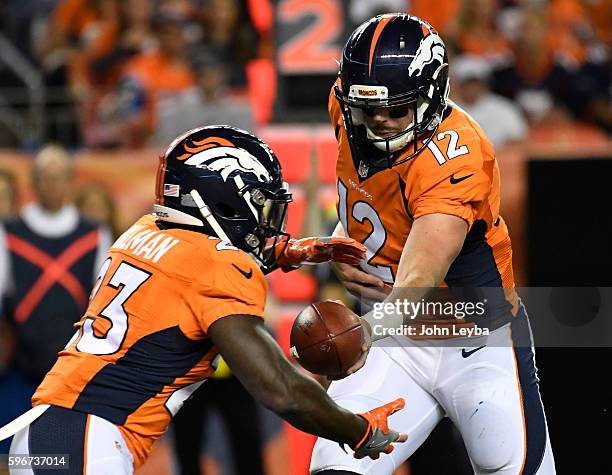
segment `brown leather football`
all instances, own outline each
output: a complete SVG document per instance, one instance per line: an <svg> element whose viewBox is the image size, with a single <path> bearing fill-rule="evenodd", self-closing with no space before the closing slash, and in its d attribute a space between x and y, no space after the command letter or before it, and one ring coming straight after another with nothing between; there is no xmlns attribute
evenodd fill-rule
<svg viewBox="0 0 612 475"><path fill-rule="evenodd" d="M358 316L341 303L335 301L328 300L311 304L301 312L294 321L290 337L290 351L292 355L304 368L312 373L329 376L338 376L342 374L356 362L362 354L363 337L361 324Z"/></svg>

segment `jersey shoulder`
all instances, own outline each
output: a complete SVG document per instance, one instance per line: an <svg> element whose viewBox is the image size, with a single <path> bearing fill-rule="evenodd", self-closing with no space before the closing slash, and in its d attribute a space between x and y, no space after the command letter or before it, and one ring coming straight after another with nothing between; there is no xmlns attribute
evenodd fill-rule
<svg viewBox="0 0 612 475"><path fill-rule="evenodd" d="M245 252L230 244L215 237L202 235L203 240L199 242L198 252L201 262L205 263L204 267L194 270L193 280L199 287L199 292L218 297L253 302L264 303L267 295L267 283L262 271L255 259Z"/></svg>
<svg viewBox="0 0 612 475"><path fill-rule="evenodd" d="M210 275L221 272L226 272L233 264L253 268L255 274L262 274L254 259L241 250L217 238L205 234L178 228L165 228L158 225L154 215L146 215L141 218L118 238L111 248L111 252L117 252L123 254L122 258L140 261L156 270L185 281L196 283L205 283Z"/></svg>
<svg viewBox="0 0 612 475"><path fill-rule="evenodd" d="M491 192L495 177L495 160L493 147L475 121L466 113L453 105L451 110L421 154L410 161L404 175L406 182L406 196L411 214L416 218L425 214L438 213L453 214L465 219L471 226L475 211L481 203L485 201Z"/></svg>
<svg viewBox="0 0 612 475"><path fill-rule="evenodd" d="M407 177L411 175L417 178L423 185L431 181L436 182L442 179L449 179L454 174L460 172L476 173L490 166L487 162L494 161L495 157L493 147L478 124L463 110L453 105L448 115L442 122L432 138L427 144L422 153L410 161L405 173Z"/></svg>
<svg viewBox="0 0 612 475"><path fill-rule="evenodd" d="M481 127L472 116L455 103L449 101L450 112L446 119L442 121L437 132L437 137L441 134L449 135L449 132L457 132L458 143L467 145L472 157L480 155L483 156L494 156L493 146Z"/></svg>

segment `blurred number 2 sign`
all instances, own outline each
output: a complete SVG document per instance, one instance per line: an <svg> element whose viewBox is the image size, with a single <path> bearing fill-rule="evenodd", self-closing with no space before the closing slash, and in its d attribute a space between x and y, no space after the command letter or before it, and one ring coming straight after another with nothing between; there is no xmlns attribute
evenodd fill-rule
<svg viewBox="0 0 612 475"><path fill-rule="evenodd" d="M280 0L277 5L277 30L279 34L278 57L280 71L287 74L306 73L332 73L338 71L338 66L334 59L339 61L341 53L341 47L338 42L343 31L342 9L341 0Z"/></svg>

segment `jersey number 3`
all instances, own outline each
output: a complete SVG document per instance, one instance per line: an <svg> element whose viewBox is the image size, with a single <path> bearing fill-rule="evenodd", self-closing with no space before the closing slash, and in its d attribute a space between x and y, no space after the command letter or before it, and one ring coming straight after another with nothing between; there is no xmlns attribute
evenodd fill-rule
<svg viewBox="0 0 612 475"><path fill-rule="evenodd" d="M150 273L123 261L108 280L105 285L117 290L116 294L96 318L88 315L83 323L81 336L76 345L76 350L97 355L106 355L115 353L120 349L128 329L128 315L123 306L145 281L151 277ZM110 257L103 263L91 294L90 300L94 299L104 282L112 262ZM104 336L96 336L93 325L97 318L104 318L112 324ZM68 348L78 337L79 331L67 345Z"/></svg>

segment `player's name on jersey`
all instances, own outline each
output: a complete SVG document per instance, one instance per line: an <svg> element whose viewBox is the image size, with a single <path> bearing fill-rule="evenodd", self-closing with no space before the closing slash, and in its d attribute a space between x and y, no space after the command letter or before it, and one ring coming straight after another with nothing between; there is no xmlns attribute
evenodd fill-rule
<svg viewBox="0 0 612 475"><path fill-rule="evenodd" d="M433 323L426 324L420 324L402 325L395 327L388 327L382 324L375 324L372 328L373 334L379 337L395 336L418 337L425 338L429 337L433 338L456 337L468 337L486 336L490 334L489 328L483 328L476 325L470 326L447 324L442 325Z"/></svg>
<svg viewBox="0 0 612 475"><path fill-rule="evenodd" d="M124 233L113 245L111 249L119 249L131 252L133 256L141 257L156 263L172 248L181 241L160 231L156 231L141 225L135 225Z"/></svg>

